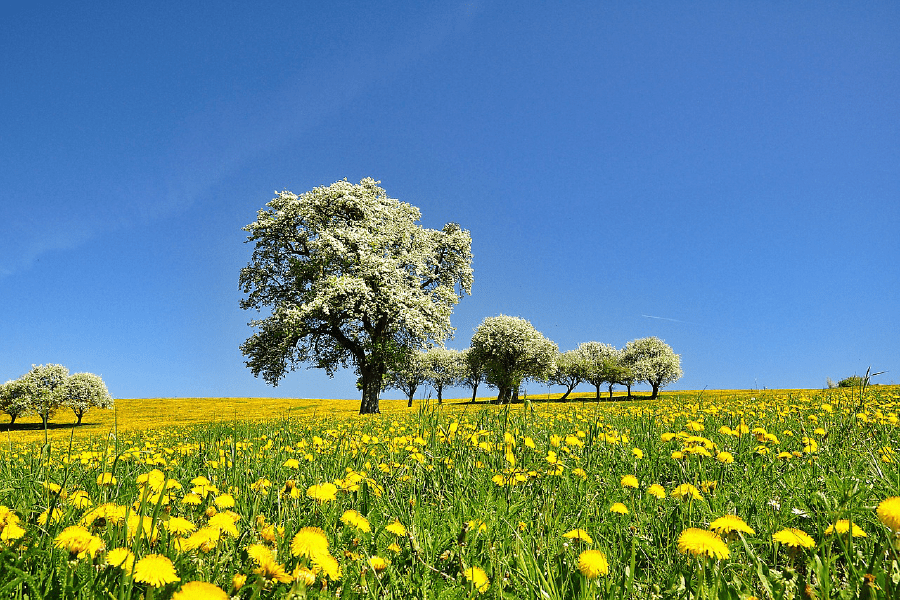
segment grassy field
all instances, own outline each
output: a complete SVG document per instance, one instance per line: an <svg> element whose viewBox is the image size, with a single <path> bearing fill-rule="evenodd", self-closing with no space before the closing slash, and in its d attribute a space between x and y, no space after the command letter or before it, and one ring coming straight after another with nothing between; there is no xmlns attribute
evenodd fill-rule
<svg viewBox="0 0 900 600"><path fill-rule="evenodd" d="M563 403L539 395L522 404L498 406L457 401L406 408L406 401L383 401L381 416L358 417L358 401L251 399L181 399L117 400L117 411L88 413L82 426L74 429L59 416L44 445L44 431L29 423L5 434L0 449L0 598L520 598L900 598L896 532L900 526L900 470L897 465L899 388L879 386L868 390L796 390L679 392L651 399L594 403L587 397Z"/></svg>

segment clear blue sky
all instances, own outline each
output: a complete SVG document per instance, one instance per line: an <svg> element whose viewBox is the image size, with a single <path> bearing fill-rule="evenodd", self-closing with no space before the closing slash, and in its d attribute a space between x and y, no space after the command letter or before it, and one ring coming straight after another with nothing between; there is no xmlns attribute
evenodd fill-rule
<svg viewBox="0 0 900 600"><path fill-rule="evenodd" d="M114 397L219 396L358 397L351 370L331 380L320 371L303 369L288 375L276 389L252 377L239 350L255 314L239 310L238 274L252 250L242 229L278 190L304 191L339 180L375 177L392 196L420 207L427 228L455 221L472 232L475 285L454 312L455 348L465 348L481 319L500 313L525 317L564 351L592 339L620 347L633 338L659 335L681 355L685 376L672 388L824 387L825 381L872 369L889 371L874 382L900 382L900 7L897 2L314 2L46 2L5 4L0 21L0 220L0 380L18 377L34 364L53 363L102 375Z"/></svg>

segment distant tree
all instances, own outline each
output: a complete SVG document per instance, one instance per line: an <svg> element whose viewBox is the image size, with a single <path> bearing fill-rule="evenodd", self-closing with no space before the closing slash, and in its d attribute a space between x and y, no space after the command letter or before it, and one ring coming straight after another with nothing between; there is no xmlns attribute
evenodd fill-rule
<svg viewBox="0 0 900 600"><path fill-rule="evenodd" d="M64 386L69 375L68 368L58 364L49 364L45 365L33 365L31 370L22 376L26 397L28 398L29 410L38 414L42 420L42 424L46 427L49 419L62 404L64 397Z"/></svg>
<svg viewBox="0 0 900 600"><path fill-rule="evenodd" d="M600 342L592 341L580 344L575 351L579 372L581 379L593 385L596 391L596 400L600 401L600 387L605 384L610 384L610 398L612 394L612 384L618 383L616 378L618 374L615 370L619 367L621 360L621 353L612 345Z"/></svg>
<svg viewBox="0 0 900 600"><path fill-rule="evenodd" d="M419 227L420 209L387 196L375 180L366 177L357 186L345 180L301 194L282 191L257 214L257 220L244 228L255 247L250 263L240 271L240 287L247 297L241 300L242 309L271 309L271 316L249 323L258 330L240 346L251 372L274 385L290 370L301 364L324 369L330 377L340 368L354 366L362 382L361 414L379 413L379 394L384 376L397 359L432 342L441 343L452 333L450 318L453 306L472 289L471 235L455 223L446 224L441 231Z"/></svg>
<svg viewBox="0 0 900 600"><path fill-rule="evenodd" d="M445 387L456 385L461 379L460 353L456 350L439 347L428 348L424 355L425 372L427 382L436 390L438 404L442 404L442 392Z"/></svg>
<svg viewBox="0 0 900 600"><path fill-rule="evenodd" d="M460 378L459 385L472 388L472 402L475 402L478 388L480 384L484 382L486 376L483 363L480 360L478 355L470 347L460 352Z"/></svg>
<svg viewBox="0 0 900 600"><path fill-rule="evenodd" d="M472 351L484 366L487 382L498 389L498 402L507 404L516 395L523 380L527 378L535 379L546 378L551 372L558 349L555 343L546 338L532 326L530 322L521 318L501 315L486 318L476 330L471 342Z"/></svg>
<svg viewBox="0 0 900 600"><path fill-rule="evenodd" d="M554 367L547 380L550 384L562 386L566 388L565 393L560 397L559 401L565 401L569 394L584 380L582 375L583 371L581 361L581 355L575 350L570 350L562 353L558 353L554 362Z"/></svg>
<svg viewBox="0 0 900 600"><path fill-rule="evenodd" d="M865 383L865 379L862 376L854 375L840 380L837 385L839 387L860 387Z"/></svg>
<svg viewBox="0 0 900 600"><path fill-rule="evenodd" d="M632 370L635 380L647 382L652 388L652 398L657 398L660 387L678 380L683 374L680 364L680 356L674 353L671 347L662 340L656 337L647 337L628 342L623 350L624 364Z"/></svg>
<svg viewBox="0 0 900 600"><path fill-rule="evenodd" d="M426 367L424 359L424 352L420 351L414 351L407 354L404 360L397 362L390 370L387 375L387 387L399 390L407 395L409 408L413 405L414 396L418 388L426 382Z"/></svg>
<svg viewBox="0 0 900 600"><path fill-rule="evenodd" d="M635 377L633 371L627 366L621 363L622 356L620 351L618 354L618 362L611 364L608 373L608 386L609 398L612 399L613 389L615 385L622 385L626 386L627 392L627 396L631 398L631 388L635 382Z"/></svg>
<svg viewBox="0 0 900 600"><path fill-rule="evenodd" d="M91 408L109 409L113 407L114 401L101 377L92 373L75 373L68 377L61 392L63 397L62 405L71 408L77 417L77 425L81 424L84 414Z"/></svg>
<svg viewBox="0 0 900 600"><path fill-rule="evenodd" d="M14 424L17 418L28 413L30 409L30 400L27 386L22 379L8 381L0 386L0 412L10 415L10 426Z"/></svg>

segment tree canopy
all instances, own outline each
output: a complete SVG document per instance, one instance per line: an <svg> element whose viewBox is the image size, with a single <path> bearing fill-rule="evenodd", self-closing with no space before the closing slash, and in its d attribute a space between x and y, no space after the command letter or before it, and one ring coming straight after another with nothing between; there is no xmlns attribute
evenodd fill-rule
<svg viewBox="0 0 900 600"><path fill-rule="evenodd" d="M324 369L331 377L337 369L353 366L362 380L361 414L379 412L378 398L383 378L393 364L430 342L441 344L452 332L450 313L463 294L472 292L471 235L457 224L449 223L440 230L421 228L419 208L389 197L373 178L366 178L356 185L343 180L299 195L284 190L258 212L256 221L246 226L247 241L255 245L250 263L240 273L240 287L247 296L240 301L242 309L271 310L271 314L249 324L257 330L241 346L248 368L273 386L300 364Z"/></svg>
<svg viewBox="0 0 900 600"><path fill-rule="evenodd" d="M680 364L680 356L674 353L673 349L662 340L656 337L647 337L629 341L623 350L623 363L630 368L636 381L646 381L652 388L652 398L656 398L661 387L678 380L683 374Z"/></svg>
<svg viewBox="0 0 900 600"><path fill-rule="evenodd" d="M472 351L484 367L487 382L499 390L497 402L508 402L517 393L522 381L527 378L544 379L551 373L558 350L557 345L538 332L531 323L522 318L503 315L485 318L476 330L471 341Z"/></svg>

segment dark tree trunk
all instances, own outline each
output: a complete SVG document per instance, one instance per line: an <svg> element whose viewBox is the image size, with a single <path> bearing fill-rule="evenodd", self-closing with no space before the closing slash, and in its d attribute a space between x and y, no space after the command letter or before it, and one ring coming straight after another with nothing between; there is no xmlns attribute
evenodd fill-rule
<svg viewBox="0 0 900 600"><path fill-rule="evenodd" d="M614 385L615 384L611 383L608 385L609 399L612 400L613 390Z"/></svg>
<svg viewBox="0 0 900 600"><path fill-rule="evenodd" d="M10 427L14 424L17 417L17 415L13 414L11 414L10 417L10 421L9 425Z"/></svg>
<svg viewBox="0 0 900 600"><path fill-rule="evenodd" d="M382 373L373 368L361 369L362 381L362 400L359 414L379 414L379 396L383 382Z"/></svg>
<svg viewBox="0 0 900 600"><path fill-rule="evenodd" d="M658 395L659 388L659 384L651 384L652 386L652 394L651 399L656 399Z"/></svg>
<svg viewBox="0 0 900 600"><path fill-rule="evenodd" d="M77 419L76 426L81 424L84 413L83 411L79 412L76 412Z"/></svg>
<svg viewBox="0 0 900 600"><path fill-rule="evenodd" d="M631 384L629 383L626 384L627 390L627 396L630 400L631 396Z"/></svg>
<svg viewBox="0 0 900 600"><path fill-rule="evenodd" d="M498 387L498 396L496 402L499 404L509 403L510 388L504 387Z"/></svg>
<svg viewBox="0 0 900 600"><path fill-rule="evenodd" d="M475 403L476 401L476 397L478 385L478 383L475 383L475 385L473 387L472 403Z"/></svg>
<svg viewBox="0 0 900 600"><path fill-rule="evenodd" d="M408 407L412 407L413 406L413 402L415 391L417 390L417 386L411 386L408 390Z"/></svg>
<svg viewBox="0 0 900 600"><path fill-rule="evenodd" d="M566 399L574 389L576 386L574 385L572 386L567 386L567 390L564 394L564 395L560 397L559 401L562 402L566 400Z"/></svg>
<svg viewBox="0 0 900 600"><path fill-rule="evenodd" d="M595 385L596 391L596 401L599 402L600 400L600 383L598 383Z"/></svg>

